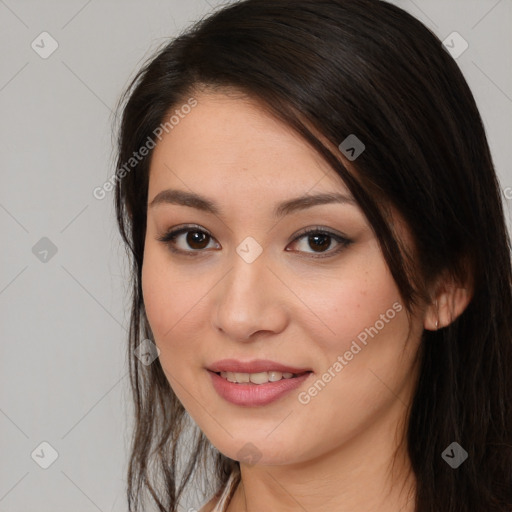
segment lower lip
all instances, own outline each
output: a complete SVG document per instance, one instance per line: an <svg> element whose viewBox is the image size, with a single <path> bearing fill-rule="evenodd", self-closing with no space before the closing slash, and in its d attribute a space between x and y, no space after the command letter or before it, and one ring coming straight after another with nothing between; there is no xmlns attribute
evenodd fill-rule
<svg viewBox="0 0 512 512"><path fill-rule="evenodd" d="M286 394L300 386L313 372L309 372L294 378L284 379L274 382L270 382L263 384L243 384L233 383L209 370L213 385L218 394L227 401L239 406L260 406L268 404L280 398Z"/></svg>

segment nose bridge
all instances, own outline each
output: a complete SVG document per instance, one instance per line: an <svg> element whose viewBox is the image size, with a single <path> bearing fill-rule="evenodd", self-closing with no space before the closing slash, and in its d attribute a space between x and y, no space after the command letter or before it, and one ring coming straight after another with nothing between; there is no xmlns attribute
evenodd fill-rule
<svg viewBox="0 0 512 512"><path fill-rule="evenodd" d="M273 276L268 268L266 255L250 240L246 240L239 245L231 259L231 270L226 276L219 288L216 300L215 326L236 339L247 339L255 332L261 330L278 331L282 329L286 320L286 315L277 296L277 288L269 281Z"/></svg>

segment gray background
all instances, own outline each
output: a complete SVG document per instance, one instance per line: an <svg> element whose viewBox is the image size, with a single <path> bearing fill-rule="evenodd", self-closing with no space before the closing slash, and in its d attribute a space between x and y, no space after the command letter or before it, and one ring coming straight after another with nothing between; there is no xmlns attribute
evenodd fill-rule
<svg viewBox="0 0 512 512"><path fill-rule="evenodd" d="M214 0L88 1L0 0L0 41L3 48L0 81L2 164L0 188L0 221L3 249L0 253L0 317L2 332L0 365L0 512L126 511L124 492L131 410L125 346L128 312L126 259L114 221L113 193L98 201L91 193L113 173L112 113L121 92L145 58L165 40L218 5ZM511 147L512 119L511 0L395 0L398 5L415 15L443 39L456 30L470 45L457 60L475 96L483 117L497 170L509 207L512 196ZM44 60L30 45L45 30L58 42L58 49ZM35 463L52 455L41 443L47 441L59 454L48 470ZM48 238L58 252L40 253L48 244Z"/></svg>

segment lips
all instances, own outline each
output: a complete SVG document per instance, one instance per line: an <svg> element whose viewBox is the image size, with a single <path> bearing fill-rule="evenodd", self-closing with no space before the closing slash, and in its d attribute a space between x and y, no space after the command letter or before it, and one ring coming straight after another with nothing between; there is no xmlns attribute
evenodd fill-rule
<svg viewBox="0 0 512 512"><path fill-rule="evenodd" d="M284 378L277 381L258 384L254 383L234 383L229 381L213 371L208 370L212 385L219 396L228 402L237 406L250 407L266 406L280 399L283 399L295 390L303 386L311 379L313 374L310 370L298 376L291 378ZM287 367L293 369L297 370L297 368Z"/></svg>
<svg viewBox="0 0 512 512"><path fill-rule="evenodd" d="M283 373L290 373L298 375L313 371L309 368L302 368L288 365L269 360L256 360L245 362L233 359L225 359L214 362L206 368L215 373L225 372L242 373L247 373L251 374L265 372L277 371Z"/></svg>
<svg viewBox="0 0 512 512"><path fill-rule="evenodd" d="M290 365L270 360L262 360L242 361L234 359L222 359L206 367L210 376L213 387L219 396L225 400L235 405L248 407L265 406L284 397L311 379L313 373L310 368ZM276 372L272 379L267 375L269 382L262 382L265 371L266 373ZM235 378L235 382L231 382L230 376ZM246 382L248 375L250 382ZM278 376L283 378L274 380ZM241 384L239 379L243 380Z"/></svg>

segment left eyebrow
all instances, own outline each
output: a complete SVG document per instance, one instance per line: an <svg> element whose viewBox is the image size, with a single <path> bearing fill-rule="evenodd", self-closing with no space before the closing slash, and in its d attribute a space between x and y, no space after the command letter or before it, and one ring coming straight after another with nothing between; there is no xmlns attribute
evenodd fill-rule
<svg viewBox="0 0 512 512"><path fill-rule="evenodd" d="M356 203L353 197L347 195L335 193L321 193L323 194L311 195L306 195L285 201L276 206L274 213L275 217L281 217L296 211L303 210L314 206L326 204L347 204L356 206Z"/></svg>
<svg viewBox="0 0 512 512"><path fill-rule="evenodd" d="M323 193L315 195L306 195L290 199L280 203L274 208L274 217L282 217L291 213L320 205L336 203L357 206L354 198L350 196L336 193ZM210 199L195 193L182 190L172 189L167 189L158 193L148 205L151 208L161 204L174 204L191 207L200 210L217 215L221 215L220 209L216 203Z"/></svg>

